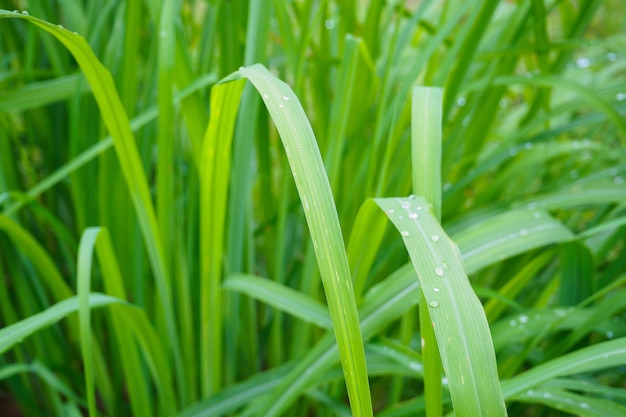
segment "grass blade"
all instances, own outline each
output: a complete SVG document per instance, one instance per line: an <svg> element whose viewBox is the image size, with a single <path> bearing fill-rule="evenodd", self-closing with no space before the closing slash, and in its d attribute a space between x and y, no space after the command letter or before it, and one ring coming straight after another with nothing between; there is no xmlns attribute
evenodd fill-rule
<svg viewBox="0 0 626 417"><path fill-rule="evenodd" d="M402 235L428 304L443 365L448 380L454 408L457 416L505 416L506 412L498 378L495 354L485 314L467 279L456 244L449 239L430 210L429 204L421 197L381 199L376 200Z"/></svg>
<svg viewBox="0 0 626 417"><path fill-rule="evenodd" d="M243 77L248 78L261 95L278 130L283 143L300 197L311 236L321 276L338 345L352 411L355 416L372 416L372 410L363 344L345 248L335 205L332 194L313 132L300 103L289 86L276 78L261 64L239 70L224 81L231 81ZM213 89L213 94L221 94L220 90L227 89L228 84L220 84ZM216 102L220 108L228 108Z"/></svg>
<svg viewBox="0 0 626 417"><path fill-rule="evenodd" d="M174 361L180 392L186 392L184 373L171 299L170 281L165 264L164 251L146 178L126 113L118 95L110 73L99 61L83 37L50 23L25 14L13 13L0 10L0 18L16 18L26 20L51 34L64 45L77 61L90 85L104 122L111 135L124 177L129 190L154 272L169 338L170 350Z"/></svg>

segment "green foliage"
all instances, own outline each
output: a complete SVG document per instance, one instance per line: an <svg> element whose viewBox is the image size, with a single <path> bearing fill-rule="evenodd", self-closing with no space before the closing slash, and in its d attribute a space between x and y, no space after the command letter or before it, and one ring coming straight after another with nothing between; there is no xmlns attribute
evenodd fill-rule
<svg viewBox="0 0 626 417"><path fill-rule="evenodd" d="M24 415L353 416L518 416L623 416L626 412L626 325L626 54L626 17L620 0L500 2L428 1L184 1L48 2L14 0L0 10L0 332L0 408L19 408Z"/></svg>

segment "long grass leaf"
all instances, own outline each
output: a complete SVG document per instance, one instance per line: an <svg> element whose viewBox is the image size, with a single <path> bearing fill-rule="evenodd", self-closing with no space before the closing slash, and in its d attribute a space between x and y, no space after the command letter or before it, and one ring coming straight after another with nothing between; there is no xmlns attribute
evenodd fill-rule
<svg viewBox="0 0 626 417"><path fill-rule="evenodd" d="M280 134L305 213L326 295L342 362L351 406L355 416L372 416L372 409L365 363L363 344L344 243L332 194L313 132L300 103L289 86L276 78L263 66L255 65L240 70L232 75L227 81L243 77L248 78L261 95ZM223 85L218 85L214 90L224 89Z"/></svg>
<svg viewBox="0 0 626 417"><path fill-rule="evenodd" d="M445 233L432 213L429 204L421 197L399 199L376 199L377 203L387 214L402 236L420 281L421 287L428 304L444 369L449 382L449 386L456 415L481 416L504 416L506 412L498 378L495 354L484 310L469 283L462 264L461 256L456 245Z"/></svg>

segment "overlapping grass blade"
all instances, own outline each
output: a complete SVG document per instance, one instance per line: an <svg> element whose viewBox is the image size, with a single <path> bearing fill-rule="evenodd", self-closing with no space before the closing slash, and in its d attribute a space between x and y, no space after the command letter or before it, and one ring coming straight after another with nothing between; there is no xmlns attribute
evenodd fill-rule
<svg viewBox="0 0 626 417"><path fill-rule="evenodd" d="M443 365L448 380L453 403L457 415L486 416L506 415L506 410L500 388L494 351L488 324L480 302L473 291L463 268L461 256L456 245L445 233L432 213L429 205L421 196L412 198L376 199L377 203L387 214L402 236L421 283L421 287L428 304Z"/></svg>
<svg viewBox="0 0 626 417"><path fill-rule="evenodd" d="M441 221L441 197L442 182L441 178L442 128L442 102L443 92L440 88L428 87L414 87L412 92L411 111L411 157L413 193L422 196L431 204L436 218ZM435 417L442 415L442 362L435 335L433 321L430 316L430 307L423 292L420 295L419 316L422 345L422 354L424 361L424 387L427 415ZM411 317L405 317L403 324L403 338L405 342L410 341L413 330Z"/></svg>
<svg viewBox="0 0 626 417"><path fill-rule="evenodd" d="M79 307L78 297L74 296L59 302L48 308L42 312L0 329L0 354L5 352L34 333L42 329L50 326L58 322L70 314L76 312ZM91 293L88 298L88 302L91 308L98 308L117 303L125 304L126 302L117 298L97 293Z"/></svg>
<svg viewBox="0 0 626 417"><path fill-rule="evenodd" d="M214 87L212 95L212 109L219 109L220 114L212 114L211 122L216 124L214 128L209 127L206 141L215 145L216 149L206 144L206 152L216 152L219 147L230 147L226 143L219 145L221 141L230 142L232 135L214 136L222 129L223 133L231 132L242 83L227 83L242 77L248 78L261 95L280 134L300 197L313 243L340 352L353 413L358 416L367 416L372 414L371 402L365 363L365 356L348 263L338 218L332 195L312 129L297 98L289 86L276 78L262 66L255 65L240 70L226 79L225 83ZM223 238L214 233L211 237L218 240ZM228 171L218 171L222 176ZM222 121L225 116L230 120ZM226 96L225 91L232 91Z"/></svg>

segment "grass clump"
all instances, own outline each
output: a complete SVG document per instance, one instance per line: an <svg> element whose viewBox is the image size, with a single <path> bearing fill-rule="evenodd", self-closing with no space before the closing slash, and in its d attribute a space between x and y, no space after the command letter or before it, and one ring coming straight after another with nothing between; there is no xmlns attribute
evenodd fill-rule
<svg viewBox="0 0 626 417"><path fill-rule="evenodd" d="M26 415L283 415L478 416L533 415L622 416L624 412L626 233L626 121L625 13L619 1L440 2L180 1L149 2L13 2L0 12L0 285L0 407Z"/></svg>

